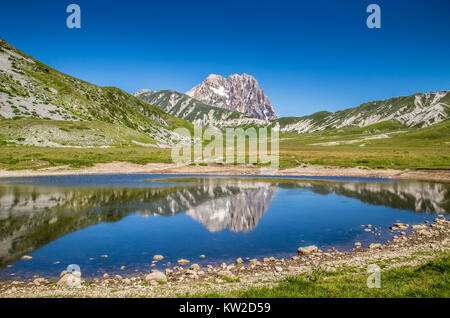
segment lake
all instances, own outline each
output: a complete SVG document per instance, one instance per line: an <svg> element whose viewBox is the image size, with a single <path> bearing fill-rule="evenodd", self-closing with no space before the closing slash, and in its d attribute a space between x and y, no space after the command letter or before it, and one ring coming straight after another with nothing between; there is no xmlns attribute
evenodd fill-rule
<svg viewBox="0 0 450 318"><path fill-rule="evenodd" d="M418 224L433 220L438 214L446 214L450 211L449 184L438 183L360 178L328 177L283 177L163 175L134 174L130 175L99 175L8 178L0 179L0 279L25 279L37 275L48 278L55 277L70 264L79 264L84 278L119 273L124 276L148 272L152 269L162 269L174 266L177 260L183 258L202 265L217 265L223 262L231 263L237 258L292 257L300 246L316 245L324 251L332 247L342 251L352 250L355 242L361 242L365 248L372 242L384 243L394 235L389 228L394 222ZM369 224L380 229L376 235L363 229ZM165 258L151 266L155 254L162 254ZM27 254L33 259L21 259Z"/></svg>

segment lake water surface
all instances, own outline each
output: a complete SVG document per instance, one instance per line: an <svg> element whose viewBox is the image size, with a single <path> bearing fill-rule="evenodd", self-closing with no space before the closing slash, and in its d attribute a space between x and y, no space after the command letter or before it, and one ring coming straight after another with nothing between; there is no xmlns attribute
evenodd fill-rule
<svg viewBox="0 0 450 318"><path fill-rule="evenodd" d="M118 273L124 276L168 267L167 262L174 266L177 260L183 258L202 265L234 262L235 258L292 257L299 246L316 245L323 250L334 247L340 250L351 250L355 242L360 241L366 247L373 242L385 242L395 235L388 228L395 222L418 224L450 211L449 184L412 181L401 181L360 178L304 177L231 177L140 175L61 176L0 179L0 279L27 279L36 274L48 278L55 277L70 264L79 264L84 277ZM365 231L362 225L369 224L381 228L379 236ZM164 260L151 267L154 254L164 255ZM21 259L25 254L33 257L29 260Z"/></svg>

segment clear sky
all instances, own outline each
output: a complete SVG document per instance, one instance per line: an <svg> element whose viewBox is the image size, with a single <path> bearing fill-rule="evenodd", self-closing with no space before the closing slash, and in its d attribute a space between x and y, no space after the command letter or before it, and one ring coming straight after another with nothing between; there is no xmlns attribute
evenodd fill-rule
<svg viewBox="0 0 450 318"><path fill-rule="evenodd" d="M185 92L213 73L225 76L236 73L254 75L265 91L280 116L300 116L323 110L333 111L355 106L366 101L416 93L450 89L450 0L415 1L411 0L346 0L286 1L282 0L164 1L43 0L35 1L2 1L0 8L0 36L18 48L60 71L102 86L115 86L131 93L143 88L157 89L170 89ZM66 7L72 3L80 4L82 12L82 28L78 30L66 28ZM366 25L366 6L374 2L381 6L381 29L368 29Z"/></svg>

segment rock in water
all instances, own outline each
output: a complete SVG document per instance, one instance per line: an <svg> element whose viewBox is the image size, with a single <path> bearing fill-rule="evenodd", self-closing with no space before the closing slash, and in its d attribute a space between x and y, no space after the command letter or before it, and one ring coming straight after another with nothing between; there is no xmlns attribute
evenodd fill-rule
<svg viewBox="0 0 450 318"><path fill-rule="evenodd" d="M269 99L265 94L263 89L259 87L258 81L253 76L246 74L239 75L235 74L225 78L219 75L211 74L203 82L196 86L186 93L189 96L210 105L234 111L240 112L252 117L264 120L269 120L278 118Z"/></svg>
<svg viewBox="0 0 450 318"><path fill-rule="evenodd" d="M153 259L156 260L163 260L164 258L164 256L160 255L154 255Z"/></svg>
<svg viewBox="0 0 450 318"><path fill-rule="evenodd" d="M309 255L318 252L319 250L317 246L311 245L313 246L302 247L298 248L298 255Z"/></svg>

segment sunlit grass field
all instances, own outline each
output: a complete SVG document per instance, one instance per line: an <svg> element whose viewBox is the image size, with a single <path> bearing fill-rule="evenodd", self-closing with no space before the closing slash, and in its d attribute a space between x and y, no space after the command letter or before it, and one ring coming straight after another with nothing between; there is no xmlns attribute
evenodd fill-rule
<svg viewBox="0 0 450 318"><path fill-rule="evenodd" d="M393 122L385 122L362 128L349 128L326 130L307 134L287 133L280 133L280 168L296 167L307 164L349 167L361 167L385 169L450 169L450 120L441 123L425 128L404 128ZM108 138L111 148L59 148L28 146L22 146L10 141L18 136L23 137L18 126L3 123L0 127L0 169L33 169L65 165L76 167L91 166L97 163L106 163L116 161L130 162L139 164L156 163L171 163L171 149L164 148L137 146L133 144L133 140L145 143L155 142L141 133L135 134L130 130L117 131L106 125L85 125L86 129L79 129L71 124L57 123L58 127L53 129L60 133L55 138L74 136L79 143L80 136L89 136L97 145L102 138ZM91 137L95 132L96 138Z"/></svg>

